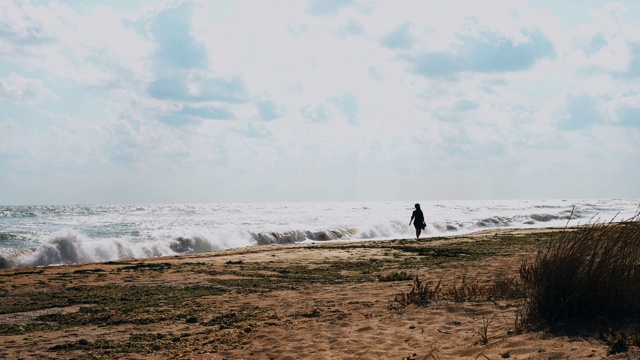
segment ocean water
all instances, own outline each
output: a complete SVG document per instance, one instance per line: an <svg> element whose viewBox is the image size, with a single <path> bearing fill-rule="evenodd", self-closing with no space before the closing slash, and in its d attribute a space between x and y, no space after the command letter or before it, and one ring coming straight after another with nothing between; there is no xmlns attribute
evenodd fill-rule
<svg viewBox="0 0 640 360"><path fill-rule="evenodd" d="M264 203L140 205L11 206L0 206L0 268L11 268L108 261L123 259L218 251L224 249L275 244L322 241L349 241L367 239L378 240L415 237L415 229L408 223L414 207L412 202L387 202ZM640 201L636 199L587 200L520 200L498 201L420 201L428 225L422 236L429 237L462 234L490 228L519 227L530 228L584 224L590 221L606 222L630 219L636 214Z"/></svg>

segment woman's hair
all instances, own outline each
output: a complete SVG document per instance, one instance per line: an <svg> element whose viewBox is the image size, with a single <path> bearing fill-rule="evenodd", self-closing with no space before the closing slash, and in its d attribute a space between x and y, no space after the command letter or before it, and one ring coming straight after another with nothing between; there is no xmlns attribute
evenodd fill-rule
<svg viewBox="0 0 640 360"><path fill-rule="evenodd" d="M416 209L420 209L420 204L418 203L416 203L415 206Z"/></svg>

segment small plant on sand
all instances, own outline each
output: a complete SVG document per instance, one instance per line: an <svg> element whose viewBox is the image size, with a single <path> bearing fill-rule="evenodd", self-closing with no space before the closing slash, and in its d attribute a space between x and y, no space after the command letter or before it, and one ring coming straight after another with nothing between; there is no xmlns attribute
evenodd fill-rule
<svg viewBox="0 0 640 360"><path fill-rule="evenodd" d="M483 345L487 345L489 341L488 332L489 327L494 320L496 316L495 312L492 317L488 319L483 316L482 320L483 320L482 326L479 331L480 338L479 343Z"/></svg>
<svg viewBox="0 0 640 360"><path fill-rule="evenodd" d="M591 324L599 317L615 320L629 319L640 315L640 212L629 220L615 224L611 223L590 223L574 231L567 231L549 244L545 251L539 252L533 264L522 264L520 274L525 290L524 304L518 320L522 327L545 328L553 328L554 324L561 322L568 326Z"/></svg>
<svg viewBox="0 0 640 360"><path fill-rule="evenodd" d="M440 280L433 289L431 286L431 282L422 282L416 274L414 279L414 283L410 292L397 294L393 300L401 307L405 307L411 304L421 307L425 307L435 300L441 289L440 284L441 284Z"/></svg>

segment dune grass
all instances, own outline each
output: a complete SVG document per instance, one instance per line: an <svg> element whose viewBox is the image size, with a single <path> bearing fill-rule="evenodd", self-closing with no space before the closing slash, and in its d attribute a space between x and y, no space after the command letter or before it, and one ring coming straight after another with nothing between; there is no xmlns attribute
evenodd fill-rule
<svg viewBox="0 0 640 360"><path fill-rule="evenodd" d="M525 302L520 320L523 325L530 327L549 328L558 323L581 325L588 323L595 324L599 318L606 318L612 321L637 318L640 314L640 212L629 220L614 224L592 222L575 231L566 231L559 237L550 242L547 248L538 252L533 264L521 264L520 277L525 289Z"/></svg>

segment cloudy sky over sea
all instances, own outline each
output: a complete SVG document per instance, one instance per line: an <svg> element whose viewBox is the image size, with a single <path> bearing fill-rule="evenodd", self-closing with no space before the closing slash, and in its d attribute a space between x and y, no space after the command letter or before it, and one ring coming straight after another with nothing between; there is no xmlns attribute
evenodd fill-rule
<svg viewBox="0 0 640 360"><path fill-rule="evenodd" d="M407 0L221 1L24 1L0 0L0 204L199 202L571 198L640 198L640 1L411 1Z"/></svg>

